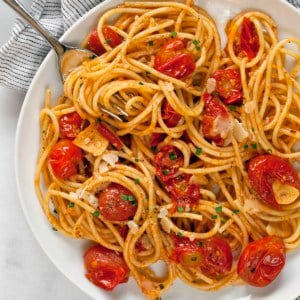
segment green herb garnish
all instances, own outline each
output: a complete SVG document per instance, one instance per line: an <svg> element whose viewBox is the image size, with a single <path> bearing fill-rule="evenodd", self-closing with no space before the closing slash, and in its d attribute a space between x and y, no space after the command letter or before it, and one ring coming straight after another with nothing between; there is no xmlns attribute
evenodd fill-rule
<svg viewBox="0 0 300 300"><path fill-rule="evenodd" d="M218 215L212 215L211 218L213 219L217 219L218 217Z"/></svg>
<svg viewBox="0 0 300 300"><path fill-rule="evenodd" d="M198 155L200 155L202 152L202 148L196 148L195 154Z"/></svg>
<svg viewBox="0 0 300 300"><path fill-rule="evenodd" d="M177 211L181 213L184 212L184 208L182 206L178 206Z"/></svg>
<svg viewBox="0 0 300 300"><path fill-rule="evenodd" d="M177 35L177 32L173 31L172 30L171 35L174 39Z"/></svg>
<svg viewBox="0 0 300 300"><path fill-rule="evenodd" d="M70 202L68 205L69 208L74 208L75 204L74 202Z"/></svg>
<svg viewBox="0 0 300 300"><path fill-rule="evenodd" d="M154 41L149 41L148 44L150 46L154 46Z"/></svg>
<svg viewBox="0 0 300 300"><path fill-rule="evenodd" d="M172 161L173 160L177 159L177 157L175 153L174 152L170 152L172 153L169 153L169 157Z"/></svg>
<svg viewBox="0 0 300 300"><path fill-rule="evenodd" d="M215 208L215 209L218 214L222 212L222 206L219 206Z"/></svg>
<svg viewBox="0 0 300 300"><path fill-rule="evenodd" d="M135 178L134 181L135 184L139 184L140 183L140 179L139 178Z"/></svg>
<svg viewBox="0 0 300 300"><path fill-rule="evenodd" d="M101 212L97 210L93 212L93 216L95 217L99 217L100 213Z"/></svg>

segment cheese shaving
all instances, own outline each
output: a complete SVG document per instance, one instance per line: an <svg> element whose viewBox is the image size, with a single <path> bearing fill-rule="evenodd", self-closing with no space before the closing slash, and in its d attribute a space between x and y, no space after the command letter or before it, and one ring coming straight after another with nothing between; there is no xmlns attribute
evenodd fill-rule
<svg viewBox="0 0 300 300"><path fill-rule="evenodd" d="M233 135L238 142L242 142L249 137L249 133L247 131L244 127L243 124L238 121L239 120L234 119L233 131Z"/></svg>
<svg viewBox="0 0 300 300"><path fill-rule="evenodd" d="M132 221L128 221L128 226L129 228L132 232L133 233L135 234L139 229L139 227L135 222L131 220Z"/></svg>
<svg viewBox="0 0 300 300"><path fill-rule="evenodd" d="M207 81L207 83L206 88L208 93L210 94L215 91L216 87L216 80L213 78L209 78Z"/></svg>

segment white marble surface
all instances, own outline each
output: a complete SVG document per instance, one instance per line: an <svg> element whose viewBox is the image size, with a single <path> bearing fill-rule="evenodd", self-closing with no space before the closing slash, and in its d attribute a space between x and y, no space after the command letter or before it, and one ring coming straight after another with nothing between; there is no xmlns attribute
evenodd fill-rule
<svg viewBox="0 0 300 300"><path fill-rule="evenodd" d="M90 299L59 272L44 253L34 238L26 222L21 209L17 195L14 171L14 152L15 134L18 117L21 107L24 94L0 86L0 195L0 294L0 300L36 300L40 299L47 300L86 300ZM0 35L0 46L6 41L10 34L15 18L15 14L0 0L0 14L1 18ZM30 6L30 0L22 1L26 6Z"/></svg>

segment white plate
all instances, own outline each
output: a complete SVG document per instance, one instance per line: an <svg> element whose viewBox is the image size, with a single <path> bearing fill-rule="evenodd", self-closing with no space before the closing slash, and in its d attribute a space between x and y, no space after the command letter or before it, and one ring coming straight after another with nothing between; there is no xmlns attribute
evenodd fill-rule
<svg viewBox="0 0 300 300"><path fill-rule="evenodd" d="M22 108L17 130L15 157L16 174L19 197L27 220L36 238L48 256L61 272L75 284L94 299L128 299L135 300L144 298L133 279L127 284L122 284L117 287L114 292L108 293L92 285L84 276L82 255L85 243L81 241L66 238L57 232L53 231L40 206L34 188L34 175L39 144L39 114L43 104L45 89L50 87L55 100L62 92L62 85L60 81L55 55L52 51L45 59L37 73L29 89ZM242 298L256 300L260 299L289 300L295 299L300 293L300 254L299 249L288 256L286 266L277 280L269 286L263 289L246 286L234 286L218 292L202 292L192 288L177 280L167 294L162 299L173 299L232 300ZM222 32L227 19L245 9L258 9L269 13L277 22L281 37L292 35L300 38L299 28L300 24L300 14L297 10L282 0L195 0L215 18ZM122 2L121 0L107 0L92 10L72 26L63 37L63 41L78 44L95 24L102 12Z"/></svg>

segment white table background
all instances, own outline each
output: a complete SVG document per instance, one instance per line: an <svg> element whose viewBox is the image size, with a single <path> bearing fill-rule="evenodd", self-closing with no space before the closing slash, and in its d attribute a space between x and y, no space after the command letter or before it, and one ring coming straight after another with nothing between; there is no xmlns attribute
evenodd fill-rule
<svg viewBox="0 0 300 300"><path fill-rule="evenodd" d="M14 168L14 150L16 126L23 99L25 94L0 86L0 300L85 300L90 299L59 272L44 253L34 238L25 220L17 195ZM0 46L2 46L8 38L15 20L16 15L7 5L0 1L0 14L1 18L0 35ZM22 0L25 6L30 7L30 0Z"/></svg>

